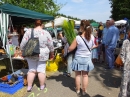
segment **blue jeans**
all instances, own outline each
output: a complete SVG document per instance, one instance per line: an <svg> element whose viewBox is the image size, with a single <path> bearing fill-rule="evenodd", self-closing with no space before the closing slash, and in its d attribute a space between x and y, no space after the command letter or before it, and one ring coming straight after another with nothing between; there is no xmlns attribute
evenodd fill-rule
<svg viewBox="0 0 130 97"><path fill-rule="evenodd" d="M71 75L72 71L71 65L73 58L73 54L69 54L67 57L67 73L70 73Z"/></svg>
<svg viewBox="0 0 130 97"><path fill-rule="evenodd" d="M110 68L114 68L114 63L115 59L114 52L115 49L111 48L107 48L106 51L106 57L109 67Z"/></svg>

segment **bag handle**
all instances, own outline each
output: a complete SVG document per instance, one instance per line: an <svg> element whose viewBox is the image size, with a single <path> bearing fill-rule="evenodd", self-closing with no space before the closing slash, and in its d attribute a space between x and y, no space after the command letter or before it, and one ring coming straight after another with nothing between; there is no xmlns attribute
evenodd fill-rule
<svg viewBox="0 0 130 97"><path fill-rule="evenodd" d="M34 28L32 28L31 31L31 38L34 38Z"/></svg>
<svg viewBox="0 0 130 97"><path fill-rule="evenodd" d="M91 52L91 51L84 39L83 39L81 35L79 35L82 39L86 45L89 51Z"/></svg>

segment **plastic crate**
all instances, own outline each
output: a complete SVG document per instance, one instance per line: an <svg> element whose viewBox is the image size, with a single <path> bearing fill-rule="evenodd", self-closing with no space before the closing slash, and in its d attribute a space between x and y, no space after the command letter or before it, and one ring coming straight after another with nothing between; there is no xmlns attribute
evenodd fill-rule
<svg viewBox="0 0 130 97"><path fill-rule="evenodd" d="M23 77L22 76L18 76L18 82L17 80L14 84L10 85L2 82L1 84L0 82L0 91L3 92L11 94L13 94L19 90L23 87ZM10 79L11 77L11 75L7 75L7 78Z"/></svg>
<svg viewBox="0 0 130 97"><path fill-rule="evenodd" d="M16 71L13 73L18 75L22 72L26 75L28 71L28 69L20 69Z"/></svg>

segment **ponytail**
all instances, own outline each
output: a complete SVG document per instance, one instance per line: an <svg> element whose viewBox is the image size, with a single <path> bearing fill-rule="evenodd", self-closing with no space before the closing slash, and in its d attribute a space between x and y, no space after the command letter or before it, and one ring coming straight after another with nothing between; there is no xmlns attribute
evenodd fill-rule
<svg viewBox="0 0 130 97"><path fill-rule="evenodd" d="M89 26L87 26L85 30L85 37L89 42L91 38L91 27Z"/></svg>
<svg viewBox="0 0 130 97"><path fill-rule="evenodd" d="M91 32L92 32L90 24L91 23L87 20L81 20L80 29L82 32L85 32L85 36L86 40L90 41L91 37Z"/></svg>

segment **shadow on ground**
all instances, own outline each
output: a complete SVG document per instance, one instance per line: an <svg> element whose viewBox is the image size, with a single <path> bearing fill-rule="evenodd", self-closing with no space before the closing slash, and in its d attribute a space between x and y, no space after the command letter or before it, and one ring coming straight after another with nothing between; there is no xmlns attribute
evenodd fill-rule
<svg viewBox="0 0 130 97"><path fill-rule="evenodd" d="M48 80L54 79L58 82L59 81L63 82L61 84L65 87L67 87L71 89L73 91L75 91L75 82L74 84L75 80L75 79L71 77L64 78L66 77L61 74L57 76L52 76L47 79Z"/></svg>
<svg viewBox="0 0 130 97"><path fill-rule="evenodd" d="M106 73L104 74L100 74L100 76L104 79L103 82L106 86L111 87L118 88L120 86L121 82L121 78L113 75L110 73ZM106 77L106 75L107 75L107 76Z"/></svg>
<svg viewBox="0 0 130 97"><path fill-rule="evenodd" d="M79 96L81 95L77 96L79 97L92 97L88 94L84 95Z"/></svg>
<svg viewBox="0 0 130 97"><path fill-rule="evenodd" d="M104 97L104 96L97 94L99 95L92 96L95 97Z"/></svg>
<svg viewBox="0 0 130 97"><path fill-rule="evenodd" d="M102 64L97 63L99 64L95 64L95 68L96 67L92 73L92 76L94 76L96 80L101 82L101 84L104 84L108 87L105 88L109 89L107 88L110 87L116 88L120 87L121 81L121 70L119 69L106 70L104 69L105 65L101 63ZM103 83L102 83L101 79L103 79Z"/></svg>

